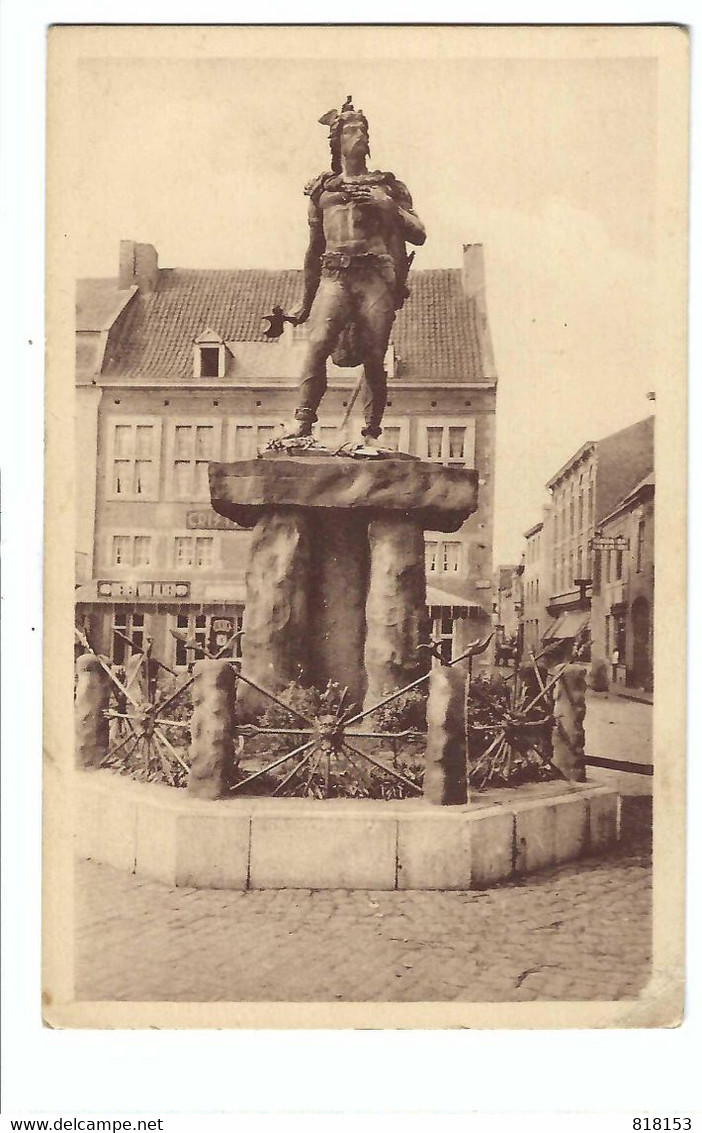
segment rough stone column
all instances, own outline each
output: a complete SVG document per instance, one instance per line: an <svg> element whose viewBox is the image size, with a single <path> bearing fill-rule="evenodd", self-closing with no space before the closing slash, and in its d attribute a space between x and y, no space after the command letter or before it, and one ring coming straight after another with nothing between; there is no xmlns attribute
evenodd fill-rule
<svg viewBox="0 0 702 1133"><path fill-rule="evenodd" d="M236 684L236 676L230 664L225 661L204 660L196 663L193 669L194 681L192 688L193 711L191 721L190 770L187 787L188 792L200 798L213 799L222 797L231 781L234 764L234 739Z"/></svg>
<svg viewBox="0 0 702 1133"><path fill-rule="evenodd" d="M283 511L271 510L259 519L253 531L246 577L246 599L242 648L242 672L264 688L276 693L302 672L306 677L308 666L307 650L309 626L309 580L311 519L298 509ZM239 719L251 719L271 702L242 683L239 692Z"/></svg>
<svg viewBox="0 0 702 1133"><path fill-rule="evenodd" d="M465 702L467 673L456 667L437 666L432 669L429 679L429 693L427 703L427 732L424 795L427 800L436 805L464 805L468 800L466 731L465 726Z"/></svg>
<svg viewBox="0 0 702 1133"><path fill-rule="evenodd" d="M111 693L111 683L109 678L96 655L92 653L85 653L78 658L76 665L77 680L74 709L75 713L75 756L77 767L97 767L101 765L107 753L109 745L109 721L103 714L108 707Z"/></svg>
<svg viewBox="0 0 702 1133"><path fill-rule="evenodd" d="M424 560L423 526L416 520L395 516L370 520L368 527L370 556L368 590L366 602L366 636L364 662L367 681L365 707L370 708L386 694L404 686L425 671L426 662L417 651L419 644L428 639L429 633Z"/></svg>
<svg viewBox="0 0 702 1133"><path fill-rule="evenodd" d="M312 559L310 573L310 624L307 631L311 680L317 687L324 688L330 679L348 689L348 702L362 704L365 691L365 676L363 664L365 633L365 608L368 572L367 520L351 513L333 512L314 516Z"/></svg>
<svg viewBox="0 0 702 1133"><path fill-rule="evenodd" d="M568 665L556 685L554 700L554 711L555 721L552 735L553 749L553 763L567 779L579 782L585 781L585 733L584 729L586 681L586 670L583 665Z"/></svg>

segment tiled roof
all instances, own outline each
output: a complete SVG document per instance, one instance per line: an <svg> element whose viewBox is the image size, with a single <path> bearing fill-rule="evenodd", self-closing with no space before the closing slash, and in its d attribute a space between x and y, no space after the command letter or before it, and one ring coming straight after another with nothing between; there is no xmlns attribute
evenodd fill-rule
<svg viewBox="0 0 702 1133"><path fill-rule="evenodd" d="M121 330L109 348L103 373L113 378L117 376L162 379L192 376L193 342L209 327L228 342L266 342L262 317L277 304L289 311L301 300L302 271L160 269L158 290L136 294L124 313ZM460 270L441 269L412 272L410 276L411 295L397 317L392 336L397 363L396 375L406 380L434 379L448 382L492 380L484 375L476 304L464 294Z"/></svg>

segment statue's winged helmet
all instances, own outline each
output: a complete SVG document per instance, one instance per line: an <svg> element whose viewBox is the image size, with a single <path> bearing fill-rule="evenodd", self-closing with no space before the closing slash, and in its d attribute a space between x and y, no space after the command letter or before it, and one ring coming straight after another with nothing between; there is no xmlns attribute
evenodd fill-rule
<svg viewBox="0 0 702 1133"><path fill-rule="evenodd" d="M334 108L328 111L318 119L319 123L329 127L329 141L331 153L331 170L336 173L341 172L340 140L341 130L345 123L351 121L359 121L368 137L368 122L361 109L355 110L351 95L348 95L340 111Z"/></svg>

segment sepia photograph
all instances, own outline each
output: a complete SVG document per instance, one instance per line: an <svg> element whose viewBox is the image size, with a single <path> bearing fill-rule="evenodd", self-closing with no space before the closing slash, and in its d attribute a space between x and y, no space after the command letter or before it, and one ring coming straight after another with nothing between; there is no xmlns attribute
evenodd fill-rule
<svg viewBox="0 0 702 1133"><path fill-rule="evenodd" d="M675 27L51 27L47 41L47 360L43 1018L52 1027L671 1027L681 1023L684 988L685 566L688 38Z"/></svg>

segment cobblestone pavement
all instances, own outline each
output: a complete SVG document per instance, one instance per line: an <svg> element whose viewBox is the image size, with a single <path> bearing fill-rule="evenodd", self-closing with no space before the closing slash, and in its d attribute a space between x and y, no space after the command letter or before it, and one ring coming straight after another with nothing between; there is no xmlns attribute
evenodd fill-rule
<svg viewBox="0 0 702 1133"><path fill-rule="evenodd" d="M78 999L204 1001L452 1001L607 1000L635 997L647 980L650 957L650 904L649 799L625 799L626 840L615 855L541 872L522 881L478 892L394 892L279 890L238 892L171 888L89 862L77 863L76 995Z"/></svg>

